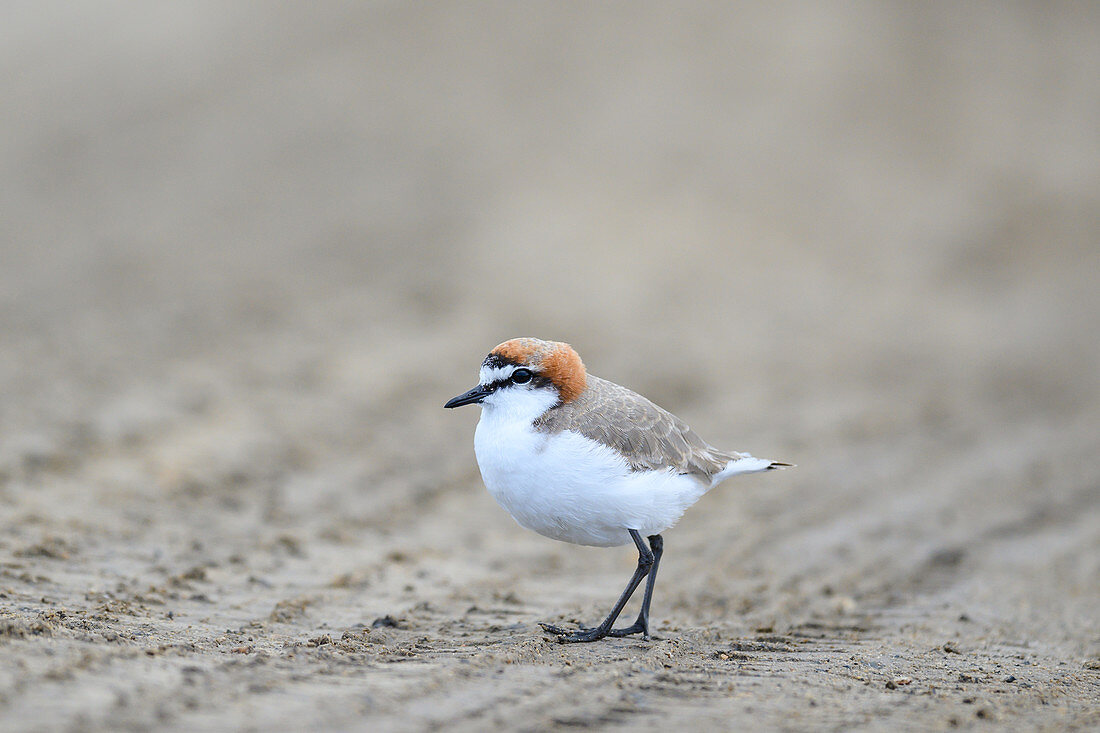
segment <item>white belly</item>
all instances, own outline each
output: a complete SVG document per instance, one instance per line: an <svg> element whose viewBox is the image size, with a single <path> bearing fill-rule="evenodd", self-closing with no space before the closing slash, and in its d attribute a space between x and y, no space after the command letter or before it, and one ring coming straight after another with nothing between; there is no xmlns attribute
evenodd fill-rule
<svg viewBox="0 0 1100 733"><path fill-rule="evenodd" d="M629 529L638 530L643 537L658 533L672 526L687 508L706 492L707 486L696 479L670 471L632 472L619 454L599 443L569 431L551 435L533 431L529 421L488 409L484 410L475 433L475 453L488 492L524 527L551 538L582 545L613 546L630 543Z"/></svg>

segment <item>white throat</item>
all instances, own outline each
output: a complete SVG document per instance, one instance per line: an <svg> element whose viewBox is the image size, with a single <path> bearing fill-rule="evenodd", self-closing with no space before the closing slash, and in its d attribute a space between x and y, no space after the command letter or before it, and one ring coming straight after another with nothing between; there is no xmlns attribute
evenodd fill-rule
<svg viewBox="0 0 1100 733"><path fill-rule="evenodd" d="M494 424L498 426L511 425L530 427L534 421L557 403L559 399L556 390L515 385L501 389L485 397L482 403L482 415L479 425L486 423Z"/></svg>

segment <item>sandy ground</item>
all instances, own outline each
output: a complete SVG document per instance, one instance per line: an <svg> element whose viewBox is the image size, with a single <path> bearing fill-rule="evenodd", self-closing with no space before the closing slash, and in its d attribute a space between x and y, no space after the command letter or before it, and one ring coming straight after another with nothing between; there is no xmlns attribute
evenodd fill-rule
<svg viewBox="0 0 1100 733"><path fill-rule="evenodd" d="M610 729L1097 729L1100 716L1100 14L1094 4L752 6L622 5L225 4L24 4L6 9L0 36L0 730L537 730L556 726ZM593 372L649 394L717 445L798 463L798 469L732 481L703 498L670 533L654 606L655 637L566 647L544 637L536 622L598 621L633 570L633 552L569 547L521 530L482 488L471 448L476 409L447 413L441 403L470 386L487 348L517 334L572 341Z"/></svg>

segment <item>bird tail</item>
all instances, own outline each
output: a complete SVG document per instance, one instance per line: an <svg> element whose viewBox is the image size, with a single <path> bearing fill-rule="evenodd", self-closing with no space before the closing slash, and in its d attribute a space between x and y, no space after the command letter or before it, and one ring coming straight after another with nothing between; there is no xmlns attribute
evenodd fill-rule
<svg viewBox="0 0 1100 733"><path fill-rule="evenodd" d="M756 458L748 454L741 454L740 457L729 461L724 468L712 477L711 488L730 477L739 474L781 469L795 466L793 464Z"/></svg>

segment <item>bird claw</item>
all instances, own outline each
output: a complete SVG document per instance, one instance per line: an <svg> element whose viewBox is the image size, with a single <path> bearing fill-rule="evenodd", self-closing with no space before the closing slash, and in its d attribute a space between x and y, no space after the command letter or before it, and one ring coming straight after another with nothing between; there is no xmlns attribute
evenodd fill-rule
<svg viewBox="0 0 1100 733"><path fill-rule="evenodd" d="M581 643L597 641L607 636L607 632L598 628L593 629L584 629L562 635L557 636L558 643Z"/></svg>
<svg viewBox="0 0 1100 733"><path fill-rule="evenodd" d="M636 623L629 627L618 629L604 629L600 627L581 627L576 630L571 630L550 624L539 622L544 631L557 637L557 641L565 643L591 642L606 637L622 638L635 634L642 634L645 640L650 640L649 631L640 624Z"/></svg>
<svg viewBox="0 0 1100 733"><path fill-rule="evenodd" d="M608 631L598 627L593 628L581 627L577 630L573 631L549 624L545 623L539 623L545 632L555 635L560 643L568 643L589 642L598 640L608 635Z"/></svg>
<svg viewBox="0 0 1100 733"><path fill-rule="evenodd" d="M539 622L540 627L546 632L558 636L564 636L573 633L572 631L547 623Z"/></svg>
<svg viewBox="0 0 1100 733"><path fill-rule="evenodd" d="M647 628L638 623L636 623L628 627L617 629L613 629L608 632L608 636L619 638L641 633L644 640L650 640L650 636Z"/></svg>

